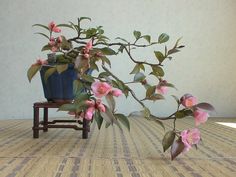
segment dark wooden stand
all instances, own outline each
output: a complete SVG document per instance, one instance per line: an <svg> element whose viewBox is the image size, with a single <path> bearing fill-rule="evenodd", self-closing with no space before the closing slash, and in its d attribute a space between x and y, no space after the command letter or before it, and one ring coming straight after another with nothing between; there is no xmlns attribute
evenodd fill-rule
<svg viewBox="0 0 236 177"><path fill-rule="evenodd" d="M87 139L88 137L88 133L90 130L89 120L83 119L83 121L79 120L58 120L48 121L48 109L51 108L59 108L62 104L66 104L64 103L45 102L35 102L33 106L34 111L34 115L33 128L32 126L33 132L33 138L39 138L39 130L43 130L43 132L47 132L48 130L48 128L71 128L77 130L82 130L82 137L83 139ZM73 122L73 123L77 122L77 123L82 125L82 127L78 127L77 125L65 125L61 124L56 125L56 123L61 123L65 122ZM39 109L42 108L43 108L43 121L39 121ZM40 126L41 125L43 126Z"/></svg>

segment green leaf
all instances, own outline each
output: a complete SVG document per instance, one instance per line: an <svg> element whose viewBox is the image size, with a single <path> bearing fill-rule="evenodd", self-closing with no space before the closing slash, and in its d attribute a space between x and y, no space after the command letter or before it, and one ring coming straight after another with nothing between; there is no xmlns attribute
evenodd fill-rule
<svg viewBox="0 0 236 177"><path fill-rule="evenodd" d="M161 118L155 116L151 114L150 117L152 120L153 120L163 128L164 131L165 129L165 127L162 121L158 120L159 119Z"/></svg>
<svg viewBox="0 0 236 177"><path fill-rule="evenodd" d="M134 78L134 82L139 82L143 81L146 77L143 73L139 72L135 74Z"/></svg>
<svg viewBox="0 0 236 177"><path fill-rule="evenodd" d="M140 72L140 64L136 64L132 71L131 70L130 74L135 74L139 72Z"/></svg>
<svg viewBox="0 0 236 177"><path fill-rule="evenodd" d="M99 131L102 125L103 121L102 115L101 117L100 112L96 111L95 110L94 118L95 116L95 120L97 123L97 124Z"/></svg>
<svg viewBox="0 0 236 177"><path fill-rule="evenodd" d="M178 39L177 40L174 47L172 48L176 48L177 47L179 42L182 38L182 37Z"/></svg>
<svg viewBox="0 0 236 177"><path fill-rule="evenodd" d="M148 89L146 91L146 98L152 97L150 96L152 95L155 93L156 87L156 86L152 86L148 87Z"/></svg>
<svg viewBox="0 0 236 177"><path fill-rule="evenodd" d="M117 53L112 49L108 47L105 47L100 49L103 54L106 55L116 55Z"/></svg>
<svg viewBox="0 0 236 177"><path fill-rule="evenodd" d="M32 79L37 72L41 69L41 65L33 65L28 69L27 74L27 76L30 83Z"/></svg>
<svg viewBox="0 0 236 177"><path fill-rule="evenodd" d="M50 40L49 36L46 35L46 34L38 32L39 33L35 33L33 34L38 34L43 36L49 40Z"/></svg>
<svg viewBox="0 0 236 177"><path fill-rule="evenodd" d="M173 131L168 131L164 136L162 140L163 151L165 152L173 143L175 139L175 132Z"/></svg>
<svg viewBox="0 0 236 177"><path fill-rule="evenodd" d="M127 116L126 116L122 114L115 114L115 116L119 122L120 121L130 132L130 124L128 119Z"/></svg>
<svg viewBox="0 0 236 177"><path fill-rule="evenodd" d="M177 96L173 95L170 95L176 100L177 104L180 104L180 101Z"/></svg>
<svg viewBox="0 0 236 177"><path fill-rule="evenodd" d="M74 80L73 83L73 94L75 95L78 93L76 92L81 92L82 88L83 90L83 85L81 81L79 80Z"/></svg>
<svg viewBox="0 0 236 177"><path fill-rule="evenodd" d="M76 105L74 104L63 104L63 105L59 107L58 111L70 111L75 112L76 110Z"/></svg>
<svg viewBox="0 0 236 177"><path fill-rule="evenodd" d="M106 63L110 66L108 67L111 67L111 63L109 59L105 56L101 57L101 59L103 64Z"/></svg>
<svg viewBox="0 0 236 177"><path fill-rule="evenodd" d="M159 100L165 99L163 95L159 94L154 94L149 97L146 97L145 99L154 101Z"/></svg>
<svg viewBox="0 0 236 177"><path fill-rule="evenodd" d="M143 35L145 36L141 36L149 43L151 42L151 36L149 35Z"/></svg>
<svg viewBox="0 0 236 177"><path fill-rule="evenodd" d="M100 112L101 116L105 119L106 122L113 125L113 123L117 125L121 130L122 128L121 129L120 125L116 118L110 109L106 106L104 107L106 107L106 111L104 112Z"/></svg>
<svg viewBox="0 0 236 177"><path fill-rule="evenodd" d="M164 33L163 33L159 36L158 41L158 43L161 43L159 44L167 42L169 39L169 35L168 35Z"/></svg>
<svg viewBox="0 0 236 177"><path fill-rule="evenodd" d="M194 106L194 107L209 111L214 111L215 109L211 104L207 103L203 103L205 102L201 103L200 103Z"/></svg>
<svg viewBox="0 0 236 177"><path fill-rule="evenodd" d="M72 25L66 24L58 24L57 27L67 27L73 29L74 29Z"/></svg>
<svg viewBox="0 0 236 177"><path fill-rule="evenodd" d="M79 21L86 20L92 21L91 20L91 18L87 17L81 17L80 16Z"/></svg>
<svg viewBox="0 0 236 177"><path fill-rule="evenodd" d="M141 32L139 31L134 31L133 34L135 37L137 41L141 36Z"/></svg>
<svg viewBox="0 0 236 177"><path fill-rule="evenodd" d="M116 37L118 38L114 38L117 39L124 41L123 42L127 43L129 42L125 39L120 37Z"/></svg>
<svg viewBox="0 0 236 177"><path fill-rule="evenodd" d="M44 81L47 82L48 78L55 72L58 70L54 67L51 68L47 69L47 70L44 75Z"/></svg>
<svg viewBox="0 0 236 177"><path fill-rule="evenodd" d="M94 79L91 75L83 74L81 77L82 79L86 81L91 83L95 81Z"/></svg>
<svg viewBox="0 0 236 177"><path fill-rule="evenodd" d="M179 50L175 48L172 49L168 51L168 55L172 55L171 54L179 52L181 50Z"/></svg>
<svg viewBox="0 0 236 177"><path fill-rule="evenodd" d="M80 91L76 93L75 98L75 99L79 101L80 104L81 102L89 99L89 95L85 92Z"/></svg>
<svg viewBox="0 0 236 177"><path fill-rule="evenodd" d="M143 64L139 64L140 69L143 69L141 70L145 71L145 68Z"/></svg>
<svg viewBox="0 0 236 177"><path fill-rule="evenodd" d="M56 65L56 69L59 74L60 74L68 69L68 64L64 64L62 65Z"/></svg>
<svg viewBox="0 0 236 177"><path fill-rule="evenodd" d="M35 24L31 26L35 27L36 26L41 27L48 30L49 32L49 28L47 26L40 24Z"/></svg>
<svg viewBox="0 0 236 177"><path fill-rule="evenodd" d="M101 72L98 77L101 78L105 78L110 76L110 74L106 72Z"/></svg>
<svg viewBox="0 0 236 177"><path fill-rule="evenodd" d="M72 46L71 42L68 42L66 38L64 37L66 36L61 36L62 38L61 48L64 50L69 50L73 47Z"/></svg>
<svg viewBox="0 0 236 177"><path fill-rule="evenodd" d="M143 111L144 115L145 118L149 119L151 114L150 110L146 107L145 107Z"/></svg>
<svg viewBox="0 0 236 177"><path fill-rule="evenodd" d="M160 51L154 51L155 55L159 62L160 63L162 63L164 61L165 57Z"/></svg>
<svg viewBox="0 0 236 177"><path fill-rule="evenodd" d="M42 51L51 50L51 46L47 44L48 45L43 46L41 50Z"/></svg>
<svg viewBox="0 0 236 177"><path fill-rule="evenodd" d="M188 109L184 109L179 111L178 110L175 114L175 117L181 119L179 118L183 118L187 116L192 116L193 114L194 113L190 110Z"/></svg>
<svg viewBox="0 0 236 177"><path fill-rule="evenodd" d="M164 76L164 72L162 68L160 66L156 65L154 66L152 66L152 68L153 72L149 73L157 77L158 78L159 77L163 77Z"/></svg>
<svg viewBox="0 0 236 177"><path fill-rule="evenodd" d="M184 143L182 141L180 137L178 140L177 138L176 142L175 140L171 147L171 160L173 160L181 153L182 153L185 147Z"/></svg>
<svg viewBox="0 0 236 177"><path fill-rule="evenodd" d="M114 113L115 107L116 106L114 98L112 94L107 94L105 97L111 111Z"/></svg>

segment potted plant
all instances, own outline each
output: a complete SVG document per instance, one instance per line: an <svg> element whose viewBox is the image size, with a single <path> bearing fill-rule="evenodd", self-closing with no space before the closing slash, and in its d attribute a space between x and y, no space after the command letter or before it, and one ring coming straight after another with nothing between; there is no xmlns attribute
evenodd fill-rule
<svg viewBox="0 0 236 177"><path fill-rule="evenodd" d="M84 28L82 24L85 20L92 20L87 17L79 17L77 24L70 22L67 24L56 24L52 22L47 26L40 24L33 25L49 31L47 34L41 32L37 33L48 39L48 43L42 47L42 51L48 50L52 52L47 60L40 59L28 69L28 77L29 82L37 72L41 70L43 84L47 83L53 74L61 75L68 72L68 68L72 70L71 78L73 85L73 98L72 102L63 105L58 109L62 111L67 111L74 115L76 119L85 119L91 121L95 121L100 129L103 123L108 127L114 124L122 129L121 123L130 130L129 119L127 115L117 112L115 97L120 97L123 93L126 97L130 96L140 104L142 108L138 113L141 116L160 125L164 128L163 120L173 120L173 125L172 129L166 132L163 138L162 144L164 152L171 147L171 158L173 159L181 153L188 150L193 146L197 146L200 140L200 133L198 126L206 121L209 116L208 112L213 111L213 106L208 103L198 103L197 98L188 93L179 98L172 96L176 101L177 108L169 117L159 117L153 114L151 110L146 106L146 102L150 101L154 102L164 99L167 93L169 88L176 88L173 84L164 79L165 73L163 67L167 62L167 60L172 60L174 54L180 51L184 46L180 44L180 39L177 39L171 48L164 46L164 51L154 51L152 63L144 60L134 58L133 51L154 46L163 45L169 40L169 35L162 33L156 39L152 39L150 35L144 35L139 31L133 31L133 41L128 41L122 37L117 37L115 42L111 42L104 32L101 26L90 28ZM120 53L127 53L127 58L134 63L132 71L126 71L133 76L133 81L123 81L111 71L111 62L109 58L112 55L119 56ZM190 118L191 116L195 122L195 128L184 130L178 130L176 126L176 121L183 118ZM128 84L140 84L144 87L145 97L141 99ZM68 28L75 31L75 37L67 38L61 34L61 28ZM153 75L156 79L155 84L151 84L148 80L149 75ZM92 69L99 72L91 74Z"/></svg>

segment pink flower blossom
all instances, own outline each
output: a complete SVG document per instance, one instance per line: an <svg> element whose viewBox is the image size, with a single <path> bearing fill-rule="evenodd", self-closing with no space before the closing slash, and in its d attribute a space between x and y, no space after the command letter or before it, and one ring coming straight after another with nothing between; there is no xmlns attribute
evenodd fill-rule
<svg viewBox="0 0 236 177"><path fill-rule="evenodd" d="M93 92L96 97L100 98L108 94L112 89L111 85L109 85L109 84L105 82L95 81L91 86Z"/></svg>
<svg viewBox="0 0 236 177"><path fill-rule="evenodd" d="M95 109L95 107L89 107L86 111L85 115L85 119L90 120L92 119Z"/></svg>
<svg viewBox="0 0 236 177"><path fill-rule="evenodd" d="M195 125L198 126L202 123L205 123L207 120L209 116L209 114L208 113L203 111L199 109L198 109L194 111Z"/></svg>
<svg viewBox="0 0 236 177"><path fill-rule="evenodd" d="M168 87L159 85L156 87L157 92L160 94L166 94L168 91Z"/></svg>
<svg viewBox="0 0 236 177"><path fill-rule="evenodd" d="M105 112L106 110L105 106L103 105L100 99L97 99L96 102L96 104L94 100L86 100L86 102L85 102L88 107L84 115L83 113L82 116L83 117L88 120L91 120L93 116L94 112L96 109L102 112Z"/></svg>
<svg viewBox="0 0 236 177"><path fill-rule="evenodd" d="M191 130L185 130L181 132L181 137L183 144L184 142L185 147L184 151L189 151L189 149L193 146L191 145L195 145L199 143L200 139L200 131L196 128L195 128Z"/></svg>
<svg viewBox="0 0 236 177"><path fill-rule="evenodd" d="M57 43L60 43L58 44L62 43L62 36L58 36L60 37L57 37Z"/></svg>
<svg viewBox="0 0 236 177"><path fill-rule="evenodd" d="M122 95L122 91L118 89L113 90L111 91L112 95L118 97Z"/></svg>
<svg viewBox="0 0 236 177"><path fill-rule="evenodd" d="M87 53L86 53L82 56L86 59L89 59L90 55Z"/></svg>
<svg viewBox="0 0 236 177"><path fill-rule="evenodd" d="M92 48L92 40L91 40L86 44L85 48L89 50L93 49Z"/></svg>
<svg viewBox="0 0 236 177"><path fill-rule="evenodd" d="M56 44L55 39L54 37L51 37L48 44L51 46L54 46Z"/></svg>
<svg viewBox="0 0 236 177"><path fill-rule="evenodd" d="M47 65L48 63L48 61L43 59L37 59L35 63L32 65Z"/></svg>
<svg viewBox="0 0 236 177"><path fill-rule="evenodd" d="M59 49L55 46L52 46L51 49L52 52L55 52Z"/></svg>
<svg viewBox="0 0 236 177"><path fill-rule="evenodd" d="M193 106L197 104L197 98L193 96L190 94L186 94L182 96L180 100L182 105L188 108Z"/></svg>
<svg viewBox="0 0 236 177"><path fill-rule="evenodd" d="M62 30L58 27L57 26L54 21L53 21L49 23L48 26L49 30L55 32L56 33L60 33L61 31Z"/></svg>

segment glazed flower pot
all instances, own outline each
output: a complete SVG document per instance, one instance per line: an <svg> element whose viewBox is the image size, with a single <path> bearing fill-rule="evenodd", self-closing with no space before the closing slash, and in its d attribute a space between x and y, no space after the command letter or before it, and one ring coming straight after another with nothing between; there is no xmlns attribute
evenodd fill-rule
<svg viewBox="0 0 236 177"><path fill-rule="evenodd" d="M56 72L54 72L48 79L46 83L44 77L46 71L52 66L42 66L41 71L40 69L40 74L43 87L44 93L45 98L49 101L56 102L69 102L73 100L74 99L73 88L73 83L77 78L77 74L74 68L74 65L70 64L69 63L68 69L60 74Z"/></svg>

